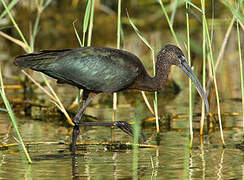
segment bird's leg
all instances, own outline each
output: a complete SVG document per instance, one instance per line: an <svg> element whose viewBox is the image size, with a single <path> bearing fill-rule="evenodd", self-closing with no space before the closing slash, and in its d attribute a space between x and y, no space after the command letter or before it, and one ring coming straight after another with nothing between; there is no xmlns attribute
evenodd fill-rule
<svg viewBox="0 0 244 180"><path fill-rule="evenodd" d="M95 96L95 94L93 93L89 93L89 91L85 91L84 89L83 93L83 97L82 106L80 110L78 112L73 119L74 127L73 126L72 139L72 155L76 154L75 153L75 147L78 135L79 135L79 128L80 120L82 116L84 111L88 105L92 100Z"/></svg>
<svg viewBox="0 0 244 180"><path fill-rule="evenodd" d="M73 119L73 123L75 124L79 124L80 122L80 120L82 116L84 111L89 104L95 96L94 93L90 93L84 90L83 95L82 106L80 110L78 112Z"/></svg>

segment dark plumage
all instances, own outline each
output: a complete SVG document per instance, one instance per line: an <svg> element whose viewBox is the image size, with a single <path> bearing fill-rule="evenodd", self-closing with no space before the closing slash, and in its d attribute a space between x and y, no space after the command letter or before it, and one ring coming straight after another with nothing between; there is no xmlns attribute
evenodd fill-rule
<svg viewBox="0 0 244 180"><path fill-rule="evenodd" d="M188 65L182 52L177 46L171 45L167 45L158 53L156 65L156 77L151 77L149 76L139 58L129 52L112 48L98 47L87 47L74 49L42 51L38 53L33 53L20 56L17 57L14 63L18 66L31 69L42 72L56 79L58 83L67 83L84 90L83 99L83 105L81 109L77 114L73 120L75 124L73 139L73 146L76 144L76 136L79 132L80 119L85 109L96 93L104 92L108 93L117 92L126 89L135 89L147 91L158 91L163 87L167 80L171 65L175 65L181 68L195 84L199 93L203 99L206 107L207 115L209 112L209 107L206 95L199 81ZM131 134L131 130L126 127L125 129L121 128L121 123L112 125L118 126L123 130Z"/></svg>
<svg viewBox="0 0 244 180"><path fill-rule="evenodd" d="M92 47L84 47L86 48L72 49L62 50L46 51L42 51L38 53L29 54L17 57L14 63L18 66L31 69L42 72L56 79L61 83L67 83L76 86L76 87L94 92L108 92L106 93L116 92L129 87L135 80L140 74L146 73L140 60L135 56L129 52L115 49L100 47L102 48Z"/></svg>

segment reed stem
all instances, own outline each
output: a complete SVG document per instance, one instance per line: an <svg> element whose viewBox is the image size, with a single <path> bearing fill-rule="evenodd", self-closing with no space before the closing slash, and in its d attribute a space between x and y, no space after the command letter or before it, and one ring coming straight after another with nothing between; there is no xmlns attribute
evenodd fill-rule
<svg viewBox="0 0 244 180"><path fill-rule="evenodd" d="M189 79L189 120L190 136L190 145L189 143L190 148L192 148L193 138L193 128L192 124L193 116L192 99L192 82L190 78ZM190 34L189 17L189 13L188 15L189 10L189 6L187 2L185 3L186 7L186 22L187 38L187 57L189 66L191 67L191 62L190 45Z"/></svg>
<svg viewBox="0 0 244 180"><path fill-rule="evenodd" d="M28 152L24 144L23 140L19 131L16 119L10 104L6 96L4 89L3 79L2 77L1 66L0 69L0 86L1 84L0 93L2 98L8 113L15 131L16 135L18 138L18 142L22 150L21 152L24 152L25 158L27 159L28 163L32 163L32 161Z"/></svg>
<svg viewBox="0 0 244 180"><path fill-rule="evenodd" d="M225 146L224 136L223 133L221 117L221 113L220 106L218 90L217 82L216 77L216 73L214 67L214 59L212 49L211 41L208 29L208 27L205 12L205 0L201 0L202 9L203 17L203 21L204 27L206 30L207 44L208 42L210 56L211 62L211 70L214 80L215 90L217 105L218 113L219 125L221 138L223 146Z"/></svg>
<svg viewBox="0 0 244 180"><path fill-rule="evenodd" d="M90 17L89 21L90 19L89 24L88 35L87 46L91 46L91 40L93 27L94 17L95 2L95 0L90 0L92 1L91 4L92 2L91 7Z"/></svg>
<svg viewBox="0 0 244 180"><path fill-rule="evenodd" d="M156 63L155 62L154 49L152 47L142 34L138 29L130 18L128 13L127 11L127 16L131 25L136 33L139 37L147 46L151 50L152 54L153 67L154 77L156 73L155 66ZM158 110L157 93L155 92L154 109L155 113L153 115L157 116L156 117L156 132L159 133L159 125ZM146 104L148 105L149 104L148 102L147 104L148 100L145 100ZM149 108L149 110L151 109L153 108Z"/></svg>
<svg viewBox="0 0 244 180"><path fill-rule="evenodd" d="M117 16L117 49L120 49L120 39L121 23L121 0L118 0ZM113 93L113 108L114 114L115 112L117 109L117 93ZM115 120L115 113L113 117L112 119L114 122Z"/></svg>
<svg viewBox="0 0 244 180"><path fill-rule="evenodd" d="M242 56L241 45L240 41L241 37L240 39L239 23L237 21L237 33L238 49L239 56L240 66L240 71L241 85L241 89L242 105L242 114L243 118L242 116L243 120L243 138L244 136L244 82L243 75L244 77L243 70Z"/></svg>

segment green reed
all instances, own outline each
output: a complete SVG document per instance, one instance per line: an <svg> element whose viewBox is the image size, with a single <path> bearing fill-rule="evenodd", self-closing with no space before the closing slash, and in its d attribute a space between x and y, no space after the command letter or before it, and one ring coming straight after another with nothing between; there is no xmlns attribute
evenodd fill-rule
<svg viewBox="0 0 244 180"><path fill-rule="evenodd" d="M76 19L73 23L73 26L77 40L78 40L80 47L84 47L85 45L86 34L88 27L90 21L89 21L91 14L91 0L87 0L86 2L86 6L85 13L83 21L82 38L82 43L79 35L79 34L75 26ZM78 111L80 109L80 105L81 95L82 90L79 90L78 93L77 97L75 101L76 103L77 101L77 107ZM88 30L91 31L92 31L92 27L91 29ZM90 42L89 42L90 45L92 43ZM94 21L90 22L93 23L93 22ZM91 41L91 39L89 40Z"/></svg>
<svg viewBox="0 0 244 180"><path fill-rule="evenodd" d="M135 25L131 19L130 18L128 13L127 11L127 16L131 25L138 36L144 43L148 46L152 53L153 67L153 72L154 76L156 75L156 71L155 66L156 66L155 59L154 50L147 40L146 39ZM154 112L156 113L152 113L155 115L156 119L156 132L159 133L159 126L158 109L158 101L157 92L155 92L154 95ZM150 105L144 93L144 91L141 91L145 102L147 105L150 111L150 109L153 109L150 106Z"/></svg>
<svg viewBox="0 0 244 180"><path fill-rule="evenodd" d="M189 80L189 84L188 88L189 94L189 122L190 138L188 138L188 142L185 146L184 164L184 179L188 179L189 170L189 166L190 150L192 148L193 140L193 130L192 121L193 117L192 112L192 82L190 78ZM189 17L189 8L190 8L188 3L186 2L185 1L186 17L186 26L187 44L187 57L189 66L191 67L191 62L190 47L190 34Z"/></svg>
<svg viewBox="0 0 244 180"><path fill-rule="evenodd" d="M16 39L9 36L10 37L9 39L11 40L18 45L19 45L24 48L25 51L29 53L33 51L34 47L34 44L38 29L39 22L40 20L40 16L44 9L50 4L51 0L44 1L42 0L37 4L38 11L34 26L34 28L31 36L30 45L28 43L19 27L11 13L9 8L12 3L14 3L13 4L18 2L18 0L13 0L8 7L4 1L5 0L1 0L1 2L3 5L10 19L18 33L22 41L20 41ZM55 99L52 99L51 102L52 102L63 112L67 119L70 124L73 124L71 119L68 114L63 105L59 99L57 95L49 84L49 83L44 75L42 73L42 76L46 84L49 88L53 95L54 95ZM24 72L25 73L23 69L22 72ZM41 88L42 90L45 88ZM31 76L26 76L29 77Z"/></svg>
<svg viewBox="0 0 244 180"><path fill-rule="evenodd" d="M242 55L241 48L240 37L239 24L237 21L237 35L238 45L238 49L240 64L240 71L241 87L242 102L242 106L243 120L243 136L244 134L244 83L243 76L244 76L243 72Z"/></svg>
<svg viewBox="0 0 244 180"><path fill-rule="evenodd" d="M160 5L162 9L162 13L163 12L165 17L167 21L173 37L178 47L179 46L180 48L180 45L177 37L172 24L169 18L168 14L164 5L162 1L160 0L156 0Z"/></svg>
<svg viewBox="0 0 244 180"><path fill-rule="evenodd" d="M243 75L244 77L243 70L242 55L241 45L239 25L240 22L237 22L236 27L237 25L237 33L238 49L239 56L240 66L240 74L241 84L241 88L242 104L242 114L243 118L242 116L243 120L243 138L244 136L244 82ZM238 10L240 10L240 8L243 2L244 1L240 0L238 2Z"/></svg>
<svg viewBox="0 0 244 180"><path fill-rule="evenodd" d="M76 20L74 21L73 22L73 28L75 32L76 37L79 43L80 47L83 47L84 46L83 42L82 42L78 32L75 26L75 24L77 20Z"/></svg>
<svg viewBox="0 0 244 180"><path fill-rule="evenodd" d="M37 9L38 10L37 13L34 25L33 32L31 35L30 42L31 52L35 51L34 50L34 46L36 37L38 32L38 28L40 20L40 17L42 13L45 9L51 2L51 0L49 0L45 1L45 4L44 1L45 0L40 0L39 4L36 5L38 6Z"/></svg>
<svg viewBox="0 0 244 180"><path fill-rule="evenodd" d="M230 10L233 15L234 16L233 21L236 20L237 22L236 26L237 28L237 34L238 52L240 64L240 70L241 88L242 106L243 125L243 138L244 136L244 82L243 75L244 77L243 70L242 56L240 35L239 24L242 24L243 27L244 23L244 17L242 13L240 12L240 8L243 8L243 0L238 0L238 8L235 8L229 1L223 0L222 3Z"/></svg>
<svg viewBox="0 0 244 180"><path fill-rule="evenodd" d="M87 0L86 6L85 13L83 21L83 33L82 40L83 38L82 42L82 46L85 46L85 39L88 26L89 22L89 20L91 13L91 0Z"/></svg>
<svg viewBox="0 0 244 180"><path fill-rule="evenodd" d="M202 50L203 59L202 61L203 63L202 72L203 70L202 81L204 91L206 91L206 56L207 58L206 51L206 31L204 23L202 23ZM204 125L205 111L205 105L203 101L202 102L202 111L200 123L200 134L202 137ZM201 6L203 7L202 12L205 11L205 5ZM204 17L202 13L202 22L204 22Z"/></svg>
<svg viewBox="0 0 244 180"><path fill-rule="evenodd" d="M212 46L210 37L209 33L208 26L205 13L205 0L201 0L201 4L202 10L203 21L202 23L204 24L203 28L205 28L206 32L207 43L208 45L210 57L211 65L211 70L213 77L215 89L216 98L218 113L219 125L221 138L223 146L225 146L224 136L223 133L221 117L221 112L220 107L219 96L217 82L216 78L216 74L214 66L214 59L212 50Z"/></svg>
<svg viewBox="0 0 244 180"><path fill-rule="evenodd" d="M235 8L230 2L226 0L222 0L221 2L228 8L238 21L240 21L240 23L244 24L244 15L237 9L239 8ZM239 0L239 5L240 7L243 3L243 0Z"/></svg>
<svg viewBox="0 0 244 180"><path fill-rule="evenodd" d="M13 125L16 135L18 139L18 142L21 148L21 152L23 152L27 161L30 163L32 163L32 161L28 152L24 144L23 140L19 131L19 130L15 116L10 104L6 96L4 89L3 79L2 77L1 66L0 68L0 85L1 83L0 93L6 108Z"/></svg>
<svg viewBox="0 0 244 180"><path fill-rule="evenodd" d="M189 88L188 86L189 90L189 120L190 136L190 148L192 147L193 137L193 128L192 124L193 116L192 99L192 82L190 78L189 79ZM190 43L190 34L189 17L189 8L190 8L187 2L186 1L185 7L186 5L186 28L187 32L186 30L187 38L187 58L189 66L191 67L191 61L190 46L191 48Z"/></svg>
<svg viewBox="0 0 244 180"><path fill-rule="evenodd" d="M18 2L20 0L15 0L11 1L7 7L9 8L6 8L10 11ZM0 19L4 17L7 13L7 10L5 9L0 16Z"/></svg>
<svg viewBox="0 0 244 180"><path fill-rule="evenodd" d="M138 171L139 153L139 142L138 140L142 138L140 136L141 130L140 128L143 110L143 106L138 99L136 102L136 113L135 117L133 121L134 121L133 128L133 158L132 167L133 179L138 179L139 173L138 175Z"/></svg>
<svg viewBox="0 0 244 180"><path fill-rule="evenodd" d="M191 149L192 146L193 136L192 119L193 114L192 105L192 88L191 79L189 79L189 119L190 137L190 141L189 145ZM157 0L157 1L160 5L163 13L168 23L168 25L171 31L171 33L178 47L179 46L180 48L180 45L174 29L173 26L173 20L170 20L168 14L164 5L162 1L161 0ZM191 65L190 48L190 38L189 21L189 17L188 12L186 14L187 32L187 47L188 61L190 67ZM189 3L192 4L194 7L195 5L189 1L186 1L186 10L187 12L189 7L188 3L189 5ZM175 3L175 6L177 6L177 3ZM172 8L175 9L176 9L176 7Z"/></svg>
<svg viewBox="0 0 244 180"><path fill-rule="evenodd" d="M24 36L16 22L11 13L8 6L6 4L4 0L1 0L2 3L10 19L14 26L21 38L25 45L26 50L29 52L31 52L31 49L26 40ZM18 0L14 0L15 4Z"/></svg>
<svg viewBox="0 0 244 180"><path fill-rule="evenodd" d="M9 116L11 120L16 134L18 138L18 143L19 143L22 150L21 152L24 152L25 157L28 162L30 163L32 162L27 150L24 144L23 140L19 131L16 119L13 112L10 104L8 100L4 91L4 86L2 76L1 67L0 70L0 78L1 88L0 93L5 105L8 112ZM20 36L24 42L26 46L27 49L31 49L30 48L27 43L27 42L24 37L20 30L11 13L9 8L11 8L11 4L16 4L17 2L16 0L11 2L11 3L8 7L6 4L4 1L5 0L1 0L2 3L5 9L5 10L13 23L17 31L19 32ZM1 17L3 17L2 14Z"/></svg>
<svg viewBox="0 0 244 180"><path fill-rule="evenodd" d="M93 28L94 16L95 2L95 0L90 0L92 1L91 4L90 16L89 21L88 37L87 42L87 46L91 46L91 41Z"/></svg>
<svg viewBox="0 0 244 180"><path fill-rule="evenodd" d="M120 36L121 32L120 34L121 30L121 0L118 0L117 15L117 47L116 45L117 49L120 49ZM113 110L114 112L112 120L115 121L115 112L117 109L117 102L118 100L117 93L113 93Z"/></svg>
<svg viewBox="0 0 244 180"><path fill-rule="evenodd" d="M190 149L192 147L193 135L192 118L193 114L193 110L192 106L193 102L192 97L192 88L191 79L189 79L189 88L188 86L189 92L189 121L190 137L190 141L189 145ZM188 62L190 67L191 65L190 47L190 37L189 20L189 14L188 16L189 5L190 3L193 7L197 7L194 4L189 1L187 1L185 2L186 8L186 20L187 38L187 48ZM170 20L168 14L164 5L162 1L161 0L157 0L157 1L160 5L163 13L168 23L168 25L170 29L172 35L178 47L179 46L180 48L180 45L174 29L173 26L173 20ZM177 3L175 3L175 6L177 6ZM176 9L176 7L172 8L175 9Z"/></svg>

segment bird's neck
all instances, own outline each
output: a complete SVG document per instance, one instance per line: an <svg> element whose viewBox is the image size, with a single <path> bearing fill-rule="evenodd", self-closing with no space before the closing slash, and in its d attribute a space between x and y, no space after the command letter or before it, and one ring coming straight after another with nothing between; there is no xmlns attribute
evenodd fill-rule
<svg viewBox="0 0 244 180"><path fill-rule="evenodd" d="M130 86L131 89L136 89L144 91L151 91L151 92L155 91L159 91L164 86L167 81L170 70L171 65L168 62L167 57L163 58L160 57L160 54L157 59L156 66L156 75L153 77L149 76L146 72L141 74L143 75L142 76L138 76L138 78L135 82L135 83Z"/></svg>
<svg viewBox="0 0 244 180"><path fill-rule="evenodd" d="M161 58L160 60L159 57L156 63L156 74L154 78L153 78L156 83L157 81L158 88L161 89L162 89L162 88L166 83L168 79L168 76L170 72L171 66L166 60Z"/></svg>
<svg viewBox="0 0 244 180"><path fill-rule="evenodd" d="M170 65L167 63L161 62L160 64L160 61L157 61L156 66L156 75L153 77L149 76L147 73L142 76L140 76L138 80L137 80L135 84L134 84L129 88L136 89L146 91L151 91L151 92L155 91L159 91L164 86L167 81L169 72L170 72Z"/></svg>

